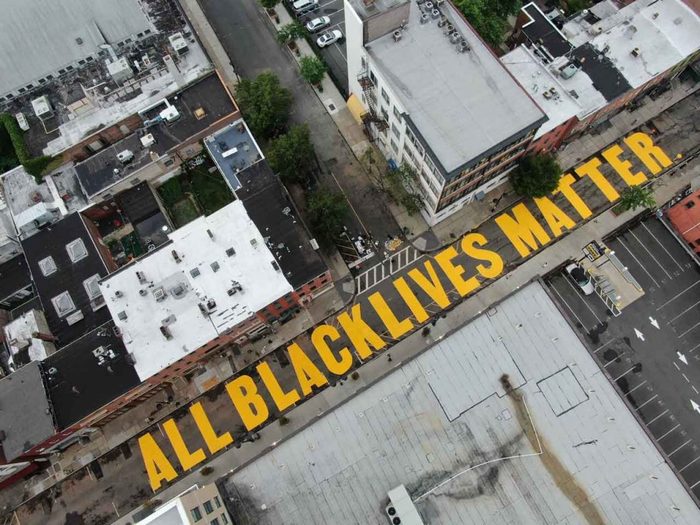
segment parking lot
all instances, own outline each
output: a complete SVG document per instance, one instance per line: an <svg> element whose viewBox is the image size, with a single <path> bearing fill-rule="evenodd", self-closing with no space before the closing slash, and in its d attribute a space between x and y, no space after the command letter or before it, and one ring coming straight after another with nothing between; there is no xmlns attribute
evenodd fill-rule
<svg viewBox="0 0 700 525"><path fill-rule="evenodd" d="M700 356L700 273L696 264L658 218L651 217L633 225L605 241L644 289L644 295L624 309L619 317L613 317L597 295L584 295L574 282L562 271L554 272L545 278L551 293L571 322L583 335L589 349L613 382L617 385L658 445L664 452L696 497L700 497Z"/></svg>
<svg viewBox="0 0 700 525"><path fill-rule="evenodd" d="M346 46L344 37L340 42L337 42L325 48L320 49L315 46L317 52L326 63L343 95L348 97L348 88ZM319 0L319 9L305 14L298 17L299 21L305 25L311 19L327 15L330 19L330 25L311 35L311 40L315 43L317 38L324 32L338 29L345 35L344 5L342 0ZM289 10L293 12L290 5Z"/></svg>

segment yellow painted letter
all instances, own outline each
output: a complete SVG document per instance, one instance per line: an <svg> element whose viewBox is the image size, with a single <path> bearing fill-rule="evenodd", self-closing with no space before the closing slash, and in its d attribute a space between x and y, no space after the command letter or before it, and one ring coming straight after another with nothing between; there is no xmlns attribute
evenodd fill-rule
<svg viewBox="0 0 700 525"><path fill-rule="evenodd" d="M328 344L327 339L331 341L336 341L340 338L340 334L336 328L325 324L321 324L314 329L311 336L311 340L313 345L329 372L335 375L341 376L345 374L350 370L353 360L352 355L346 346L338 351L339 358L336 357Z"/></svg>
<svg viewBox="0 0 700 525"><path fill-rule="evenodd" d="M253 379L247 375L243 375L238 377L226 384L227 391L243 423L249 431L263 424L269 418L269 410L262 396L257 391L257 387Z"/></svg>
<svg viewBox="0 0 700 525"><path fill-rule="evenodd" d="M191 469L205 460L206 456L204 452L201 448L190 453L179 430L174 419L168 419L162 426L171 443L177 457L184 471Z"/></svg>
<svg viewBox="0 0 700 525"><path fill-rule="evenodd" d="M174 468L160 448L151 434L147 433L140 437L138 441L151 488L155 493L161 486L163 481L169 482L174 480L178 476Z"/></svg>
<svg viewBox="0 0 700 525"><path fill-rule="evenodd" d="M297 343L293 343L287 347L291 362L296 374L303 395L306 396L310 394L314 387L321 387L328 383L327 379L319 369L313 363Z"/></svg>
<svg viewBox="0 0 700 525"><path fill-rule="evenodd" d="M504 267L503 261L498 253L488 250L478 248L474 245L481 247L487 244L488 241L484 235L477 233L471 233L464 236L461 242L461 248L466 255L473 259L491 263L487 266L479 264L476 268L480 275L487 279L493 279L499 277L503 271Z"/></svg>
<svg viewBox="0 0 700 525"><path fill-rule="evenodd" d="M571 230L575 227L575 223L572 219L547 197L540 198L533 198L536 204L542 214L550 229L550 230L555 237L561 236L564 230Z"/></svg>
<svg viewBox="0 0 700 525"><path fill-rule="evenodd" d="M512 208L513 218L507 212L495 218L497 224L513 245L522 257L528 256L532 251L536 251L540 246L544 246L551 241L550 237L524 204L521 203Z"/></svg>
<svg viewBox="0 0 700 525"><path fill-rule="evenodd" d="M451 304L447 293L441 282L431 261L426 261L424 265L427 274L427 278L417 267L408 272L408 276L434 301L436 305L442 309L446 308Z"/></svg>
<svg viewBox="0 0 700 525"><path fill-rule="evenodd" d="M665 168L671 166L672 162L661 147L654 145L652 138L646 134L641 132L637 132L625 138L625 143L632 151L654 175L658 175Z"/></svg>
<svg viewBox="0 0 700 525"><path fill-rule="evenodd" d="M336 318L349 338L356 352L361 359L368 359L372 353L369 344L376 350L381 350L387 345L382 339L361 317L361 308L360 304L354 304L351 309L350 313L344 311Z"/></svg>
<svg viewBox="0 0 700 525"><path fill-rule="evenodd" d="M592 215L592 213L590 209L572 187L572 184L577 180L572 174L564 174L560 179L558 187L554 194L560 191L577 212L582 219L586 219Z"/></svg>
<svg viewBox="0 0 700 525"><path fill-rule="evenodd" d="M596 156L575 169L576 173L581 177L588 176L610 202L614 202L619 198L619 194L616 190L599 170L602 163Z"/></svg>
<svg viewBox="0 0 700 525"><path fill-rule="evenodd" d="M605 159L625 182L629 186L635 186L644 183L647 179L646 175L643 172L631 173L632 163L628 160L623 160L619 158L623 151L623 149L618 145L613 145L601 153Z"/></svg>
<svg viewBox="0 0 700 525"><path fill-rule="evenodd" d="M392 338L398 339L410 331L414 325L410 319L404 319L399 321L383 297L379 292L375 292L367 298L388 330Z"/></svg>
<svg viewBox="0 0 700 525"><path fill-rule="evenodd" d="M464 297L479 287L480 283L475 276L465 280L463 277L465 270L463 266L452 262L454 258L458 256L458 252L454 247L450 246L439 253L435 256L435 260L453 285L459 294Z"/></svg>
<svg viewBox="0 0 700 525"><path fill-rule="evenodd" d="M282 389L270 366L268 362L261 362L256 368L257 371L261 379L265 385L279 411L284 411L291 406L300 400L300 396L296 389L286 392Z"/></svg>
<svg viewBox="0 0 700 525"><path fill-rule="evenodd" d="M410 288L403 277L398 278L392 283L408 307L419 325L429 319L429 315L418 299L415 293Z"/></svg>
<svg viewBox="0 0 700 525"><path fill-rule="evenodd" d="M226 432L220 435L217 435L201 403L197 402L192 405L189 409L202 436L211 454L214 454L223 449L232 443L233 439L230 433Z"/></svg>

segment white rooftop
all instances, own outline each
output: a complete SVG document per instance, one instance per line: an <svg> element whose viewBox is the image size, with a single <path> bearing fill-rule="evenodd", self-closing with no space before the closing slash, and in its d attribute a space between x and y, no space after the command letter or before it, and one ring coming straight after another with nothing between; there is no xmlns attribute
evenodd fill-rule
<svg viewBox="0 0 700 525"><path fill-rule="evenodd" d="M633 88L639 87L657 75L665 71L700 49L700 18L681 0L638 0L592 25L582 17L578 17L564 25L562 32L576 47L589 42L600 51L606 50L607 55ZM631 54L636 48L639 52L638 57Z"/></svg>
<svg viewBox="0 0 700 525"><path fill-rule="evenodd" d="M14 367L14 357L21 351L26 349L28 352L29 361L39 361L44 359L56 350L54 344L33 336L36 333L50 335L50 331L45 317L42 311L34 310L29 310L8 324L4 328L5 338L10 351L10 356L9 361Z"/></svg>
<svg viewBox="0 0 700 525"><path fill-rule="evenodd" d="M170 242L103 280L100 286L116 325L122 330L124 343L135 359L135 368L141 380L146 379L218 336L233 328L293 289L277 265L261 234L247 214L241 201L235 201L208 217L201 217L168 235ZM172 338L167 340L161 329L165 324ZM210 316L202 312L212 300ZM237 283L241 289L230 295L229 291L236 288ZM162 300L155 299L161 292L165 294Z"/></svg>
<svg viewBox="0 0 700 525"><path fill-rule="evenodd" d="M3 14L0 24L0 69L3 73L0 79L0 95L10 92L38 79L62 67L99 51L98 46L107 42L116 43L153 27L147 18L138 0L65 0L48 2L43 0L3 0Z"/></svg>
<svg viewBox="0 0 700 525"><path fill-rule="evenodd" d="M537 133L536 138L545 134L574 116L581 118L607 104L606 100L600 92L594 87L590 78L584 71L580 70L571 78L565 79L554 75L526 46L521 45L501 57L501 61L536 102L545 112L549 120L542 125ZM560 64L555 62L552 69L557 69ZM555 89L555 95L550 92L551 88ZM543 95L549 93L548 98Z"/></svg>
<svg viewBox="0 0 700 525"><path fill-rule="evenodd" d="M284 523L356 523L381 525L389 523L384 512L388 492L403 483L426 524L624 524L700 524L700 511L539 283L534 282L361 393L233 475L230 480L235 487L242 516L254 516L260 525ZM524 403L505 393L499 378L505 372ZM586 517L575 501L582 506L591 503Z"/></svg>
<svg viewBox="0 0 700 525"><path fill-rule="evenodd" d="M419 21L421 13L417 4L411 2L407 29L396 43L391 33L368 43L366 47L373 62L398 97L413 123L444 167L449 173L539 121L545 115L510 75L492 52L466 23L448 1L440 7L472 49L463 53L458 52L435 19L423 24Z"/></svg>

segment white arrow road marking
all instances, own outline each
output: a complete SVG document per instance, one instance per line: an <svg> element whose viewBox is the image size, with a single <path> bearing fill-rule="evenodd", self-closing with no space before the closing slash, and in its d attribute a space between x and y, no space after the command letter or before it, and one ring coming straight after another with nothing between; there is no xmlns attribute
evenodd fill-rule
<svg viewBox="0 0 700 525"><path fill-rule="evenodd" d="M700 413L700 405L698 405L695 401L691 399L690 402L693 410L699 413Z"/></svg>
<svg viewBox="0 0 700 525"><path fill-rule="evenodd" d="M684 354L681 354L683 353L677 351L677 353L678 359L686 365L688 364L687 360Z"/></svg>
<svg viewBox="0 0 700 525"><path fill-rule="evenodd" d="M638 338L642 341L645 341L645 338L643 333L637 329L636 328L634 329L636 337Z"/></svg>
<svg viewBox="0 0 700 525"><path fill-rule="evenodd" d="M661 329L660 328L658 321L654 319L654 318L650 316L649 319L650 323L657 329Z"/></svg>

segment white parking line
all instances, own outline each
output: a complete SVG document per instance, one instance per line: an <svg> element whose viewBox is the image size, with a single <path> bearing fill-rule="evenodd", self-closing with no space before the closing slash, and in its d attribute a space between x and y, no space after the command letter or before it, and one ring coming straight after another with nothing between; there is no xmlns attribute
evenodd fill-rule
<svg viewBox="0 0 700 525"><path fill-rule="evenodd" d="M699 304L700 304L700 299L699 301L695 303L691 306L673 318L669 320L669 323L671 323L689 311L695 307Z"/></svg>
<svg viewBox="0 0 700 525"><path fill-rule="evenodd" d="M666 437L676 430L676 429L680 427L680 424L676 424L676 426L675 426L665 433L665 434L655 440L658 442Z"/></svg>
<svg viewBox="0 0 700 525"><path fill-rule="evenodd" d="M683 266L675 259L661 242L646 225L643 221L641 226L653 237L657 244L659 244L666 254L671 258L681 271L685 271L684 270Z"/></svg>
<svg viewBox="0 0 700 525"><path fill-rule="evenodd" d="M635 369L635 365L628 370L613 380L615 382L617 381Z"/></svg>
<svg viewBox="0 0 700 525"><path fill-rule="evenodd" d="M347 61L347 57L346 56L343 52L341 48L338 43L335 43L334 45L345 61Z"/></svg>
<svg viewBox="0 0 700 525"><path fill-rule="evenodd" d="M668 272L665 268L654 256L649 250L646 246L636 235L633 230L629 230L629 232L640 245L649 255L653 260L662 270L666 274L669 279L674 279Z"/></svg>
<svg viewBox="0 0 700 525"><path fill-rule="evenodd" d="M639 265L643 270L650 278L658 289L660 287L658 283L649 272L646 268L639 260L634 254L624 243L619 236L616 240L620 243L620 244L632 257Z"/></svg>
<svg viewBox="0 0 700 525"><path fill-rule="evenodd" d="M690 466L699 460L700 460L700 456L698 456L689 463L683 467L684 468L679 469L679 473L686 469L686 468Z"/></svg>
<svg viewBox="0 0 700 525"><path fill-rule="evenodd" d="M699 480L693 484L693 485L689 487L691 490L696 486L699 484L700 484L700 480Z"/></svg>
<svg viewBox="0 0 700 525"><path fill-rule="evenodd" d="M324 8L327 6L332 4L338 1L339 0L331 0L327 2L319 5L318 7L319 9Z"/></svg>
<svg viewBox="0 0 700 525"><path fill-rule="evenodd" d="M647 424L647 426L649 426L657 420L669 412L669 409L667 409L655 417L650 421Z"/></svg>
<svg viewBox="0 0 700 525"><path fill-rule="evenodd" d="M700 326L700 322L698 322L690 328L679 335L678 336L679 339L683 337L687 334L692 331L699 326Z"/></svg>
<svg viewBox="0 0 700 525"><path fill-rule="evenodd" d="M657 308L657 312L669 304L674 301L682 295L693 288L699 284L700 284L700 280L699 280L682 291L673 297Z"/></svg>
<svg viewBox="0 0 700 525"><path fill-rule="evenodd" d="M573 289L575 294L580 298L588 310L591 312L598 322L598 323L602 323L601 319L598 317L594 311L587 303L584 296L581 295L579 290L572 284L568 278L564 278L565 282L567 282L569 286Z"/></svg>
<svg viewBox="0 0 700 525"><path fill-rule="evenodd" d="M638 411L649 403L654 400L658 397L658 394L654 394L651 398L644 402L643 404L636 408L636 411Z"/></svg>
<svg viewBox="0 0 700 525"><path fill-rule="evenodd" d="M688 440L672 452L668 454L668 457L672 456L674 454L684 447L692 441L692 439L688 439Z"/></svg>
<svg viewBox="0 0 700 525"><path fill-rule="evenodd" d="M692 353L699 348L700 348L700 343L696 345L689 350L688 351L687 353Z"/></svg>
<svg viewBox="0 0 700 525"><path fill-rule="evenodd" d="M629 395L631 394L636 390L647 383L647 382L645 379L643 382L636 386L625 395Z"/></svg>
<svg viewBox="0 0 700 525"><path fill-rule="evenodd" d="M594 353L596 353L613 342L615 341L615 339L611 339L611 340L605 343L594 350Z"/></svg>
<svg viewBox="0 0 700 525"><path fill-rule="evenodd" d="M690 383L690 382L687 376L683 373L682 374L683 378L687 381L686 382Z"/></svg>
<svg viewBox="0 0 700 525"><path fill-rule="evenodd" d="M589 330L579 317L577 316L575 312L571 307L561 295L552 282L552 289L557 295L562 302L568 309L572 314L578 321L584 329L588 332Z"/></svg>

